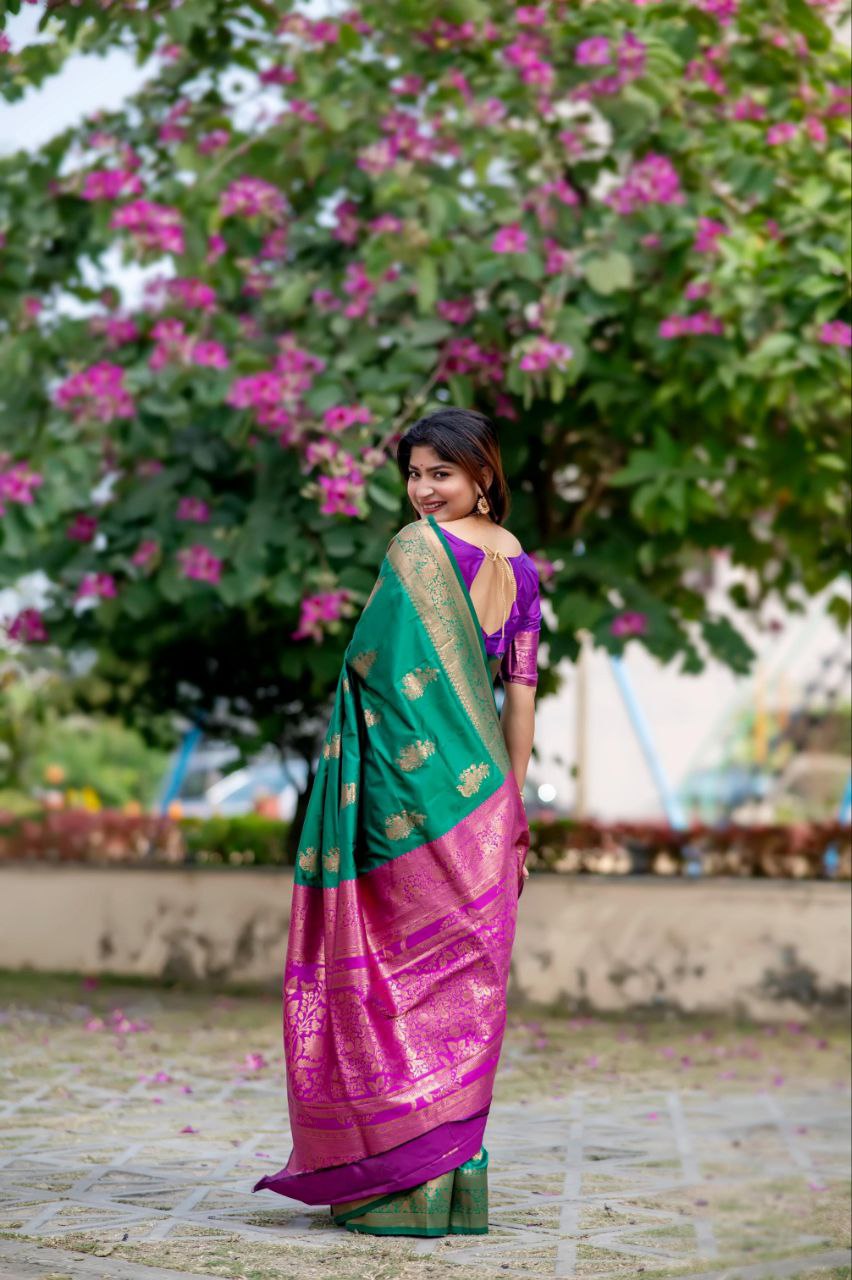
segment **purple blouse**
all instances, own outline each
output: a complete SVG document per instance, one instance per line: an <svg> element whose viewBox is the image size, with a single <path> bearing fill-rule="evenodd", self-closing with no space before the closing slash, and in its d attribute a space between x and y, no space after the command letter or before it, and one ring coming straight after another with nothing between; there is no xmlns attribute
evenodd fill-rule
<svg viewBox="0 0 852 1280"><path fill-rule="evenodd" d="M524 551L518 555L506 557L515 576L517 593L504 627L491 635L483 634L486 653L489 657L502 655L500 674L503 681L533 686L537 685L537 651L541 620L541 614L538 572L533 559ZM441 525L441 532L449 542L465 584L469 591L486 554L482 548L462 539Z"/></svg>

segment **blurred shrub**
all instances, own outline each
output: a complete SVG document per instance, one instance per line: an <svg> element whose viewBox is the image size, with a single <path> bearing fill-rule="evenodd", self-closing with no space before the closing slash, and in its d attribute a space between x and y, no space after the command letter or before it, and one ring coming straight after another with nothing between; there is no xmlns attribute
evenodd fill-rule
<svg viewBox="0 0 852 1280"><path fill-rule="evenodd" d="M786 878L821 878L826 850L835 848L838 858L838 876L849 879L852 868L852 850L849 827L835 822L715 827L697 825L680 832L663 823L631 822L606 824L589 821L531 822L531 844L528 862L531 871L544 870L565 873L683 875L691 865L708 875Z"/></svg>
<svg viewBox="0 0 852 1280"><path fill-rule="evenodd" d="M696 826L683 832L655 823L613 823L535 820L530 824L531 842L528 863L531 870L571 874L617 875L648 874L675 876L687 873L691 864L707 875L743 877L822 878L825 852L832 847L838 855L838 877L849 880L852 867L850 828L834 823L822 823L716 828ZM291 866L287 848L288 823L256 816L174 820L151 815L64 810L23 818L0 813L0 860L28 860L66 862L232 866Z"/></svg>
<svg viewBox="0 0 852 1280"><path fill-rule="evenodd" d="M290 863L286 847L289 823L250 814L236 817L217 817L206 819L181 819L179 824L188 862L210 865L286 865Z"/></svg>

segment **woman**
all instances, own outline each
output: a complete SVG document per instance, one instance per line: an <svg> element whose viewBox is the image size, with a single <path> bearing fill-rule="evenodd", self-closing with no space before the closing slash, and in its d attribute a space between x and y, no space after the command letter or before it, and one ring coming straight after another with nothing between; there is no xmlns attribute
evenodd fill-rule
<svg viewBox="0 0 852 1280"><path fill-rule="evenodd" d="M504 1029L509 962L529 835L521 795L532 744L540 608L536 567L503 525L509 498L494 427L479 413L447 408L418 421L398 443L398 463L418 519L396 534L348 647L299 845L284 986L284 1034L293 1152L285 1169L255 1184L310 1204L331 1204L334 1220L354 1232L421 1236L487 1232L487 1157L482 1141ZM506 691L501 723L492 684L499 668Z"/></svg>

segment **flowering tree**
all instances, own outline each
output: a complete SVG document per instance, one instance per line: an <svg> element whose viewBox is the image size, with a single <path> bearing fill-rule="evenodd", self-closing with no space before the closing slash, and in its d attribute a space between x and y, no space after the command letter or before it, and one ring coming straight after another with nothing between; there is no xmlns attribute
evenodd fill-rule
<svg viewBox="0 0 852 1280"><path fill-rule="evenodd" d="M58 70L69 50L133 49L152 75L127 107L66 131L37 153L0 159L0 508L0 578L10 581L38 564L55 585L47 611L24 610L11 626L13 638L97 651L91 695L137 719L173 707L215 723L241 716L277 740L301 743L339 665L343 620L363 603L387 540L405 514L391 448L408 421L441 402L477 406L498 419L515 500L512 528L537 555L552 606L549 663L575 652L580 629L616 651L636 635L656 654L696 671L708 651L741 669L749 653L728 617L706 611L706 567L721 550L743 571L733 596L740 607L824 588L845 568L849 392L848 59L829 33L836 6L809 0L561 0L518 6L498 0L385 0L316 20L271 0L183 0L181 4L82 1L44 15L53 42L17 49L0 36L0 88L11 99ZM115 286L120 261L148 282L132 302Z"/></svg>

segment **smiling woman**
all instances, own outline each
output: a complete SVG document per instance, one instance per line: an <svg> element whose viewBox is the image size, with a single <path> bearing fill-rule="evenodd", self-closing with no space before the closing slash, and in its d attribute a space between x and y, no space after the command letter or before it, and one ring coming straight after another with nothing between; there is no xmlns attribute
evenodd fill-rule
<svg viewBox="0 0 852 1280"><path fill-rule="evenodd" d="M293 1151L286 1168L255 1185L310 1204L330 1203L335 1221L352 1232L422 1236L486 1233L488 1229L487 1153L482 1143L505 1026L508 971L529 836L521 795L532 743L539 609L536 567L500 523L510 502L494 427L483 415L446 409L415 424L399 444L398 462L419 517L395 535L348 648L301 838L284 981L284 1034ZM506 690L502 721L498 718L493 682L499 667Z"/></svg>

